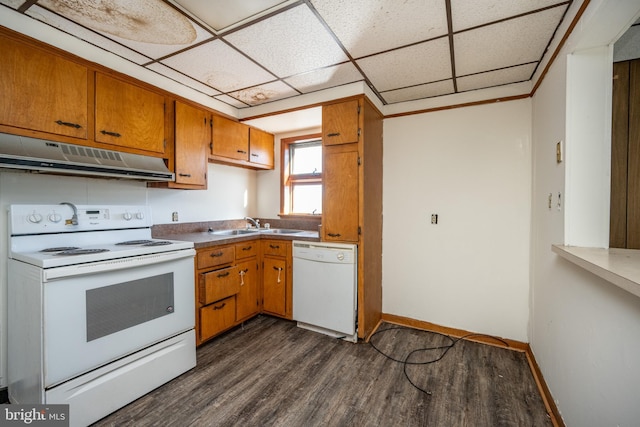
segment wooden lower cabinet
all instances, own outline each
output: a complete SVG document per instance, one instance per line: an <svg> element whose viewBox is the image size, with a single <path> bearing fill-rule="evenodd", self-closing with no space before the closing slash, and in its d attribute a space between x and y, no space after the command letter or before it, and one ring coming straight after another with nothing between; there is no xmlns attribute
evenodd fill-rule
<svg viewBox="0 0 640 427"><path fill-rule="evenodd" d="M273 314L284 317L286 316L286 301L287 287L286 260L284 259L269 257L264 257L263 262L263 311L267 313Z"/></svg>
<svg viewBox="0 0 640 427"><path fill-rule="evenodd" d="M223 332L263 312L288 319L292 319L292 261L291 242L286 240L271 239L267 240L253 240L198 249L195 260L196 270L196 344L200 345Z"/></svg>
<svg viewBox="0 0 640 427"><path fill-rule="evenodd" d="M262 257L263 273L262 277L263 299L263 312L269 314L289 319L292 319L292 257L291 242L283 240L262 240Z"/></svg>

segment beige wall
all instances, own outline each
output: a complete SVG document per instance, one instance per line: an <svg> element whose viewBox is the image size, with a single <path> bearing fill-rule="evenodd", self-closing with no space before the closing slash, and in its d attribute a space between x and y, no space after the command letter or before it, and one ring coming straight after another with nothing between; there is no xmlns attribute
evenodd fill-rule
<svg viewBox="0 0 640 427"><path fill-rule="evenodd" d="M527 333L529 297L529 260L531 148L531 105L529 99L388 119L384 121L383 284L383 312L452 327L524 341L528 341ZM432 213L438 214L438 225L432 225L429 220Z"/></svg>

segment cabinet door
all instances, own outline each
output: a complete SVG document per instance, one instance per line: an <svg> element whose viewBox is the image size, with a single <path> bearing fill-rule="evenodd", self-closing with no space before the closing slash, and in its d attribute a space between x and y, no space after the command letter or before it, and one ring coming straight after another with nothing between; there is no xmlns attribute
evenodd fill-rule
<svg viewBox="0 0 640 427"><path fill-rule="evenodd" d="M322 115L322 133L323 145L334 145L358 142L360 133L359 126L359 108L358 99L341 103L327 105L323 106Z"/></svg>
<svg viewBox="0 0 640 427"><path fill-rule="evenodd" d="M240 290L236 297L236 322L242 321L260 312L259 295L259 274L257 258L255 258L237 264L238 272L240 279Z"/></svg>
<svg viewBox="0 0 640 427"><path fill-rule="evenodd" d="M0 69L0 124L55 134L87 139L88 109L88 71L86 67L4 37L0 46L0 55L2 62Z"/></svg>
<svg viewBox="0 0 640 427"><path fill-rule="evenodd" d="M217 156L239 160L248 161L249 157L249 128L247 125L240 123L218 116L213 116L212 144L211 145L211 156Z"/></svg>
<svg viewBox="0 0 640 427"><path fill-rule="evenodd" d="M229 328L235 324L235 297L230 297L228 298L200 308L199 310L200 322L200 341L206 340Z"/></svg>
<svg viewBox="0 0 640 427"><path fill-rule="evenodd" d="M164 96L154 92L96 72L96 80L95 119L96 123L95 134L95 141L108 144L137 149L149 152L162 154L165 150L165 111Z"/></svg>
<svg viewBox="0 0 640 427"><path fill-rule="evenodd" d="M358 229L359 225L359 172L357 144L352 143L353 147L325 147L323 155L323 210L322 229L324 241L357 242L359 237ZM345 148L354 148L346 152Z"/></svg>
<svg viewBox="0 0 640 427"><path fill-rule="evenodd" d="M211 128L209 124L209 114L205 111L180 102L176 100L175 107L175 182L181 184L206 185L207 163L207 152L208 146L211 140Z"/></svg>
<svg viewBox="0 0 640 427"><path fill-rule="evenodd" d="M249 133L249 147L250 153L249 160L251 163L255 163L267 166L268 168L273 169L274 165L274 136L271 134L255 128L250 128Z"/></svg>
<svg viewBox="0 0 640 427"><path fill-rule="evenodd" d="M264 257L263 262L263 311L280 316L286 316L286 279L287 275L286 264L286 260L277 258Z"/></svg>

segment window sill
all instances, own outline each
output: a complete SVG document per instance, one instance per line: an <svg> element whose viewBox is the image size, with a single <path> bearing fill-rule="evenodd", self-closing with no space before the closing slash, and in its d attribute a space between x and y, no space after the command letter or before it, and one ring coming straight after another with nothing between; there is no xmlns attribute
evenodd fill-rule
<svg viewBox="0 0 640 427"><path fill-rule="evenodd" d="M611 248L594 248L570 246L558 245L552 245L552 251L567 260L579 266L613 284L637 296L640 296L640 250Z"/></svg>

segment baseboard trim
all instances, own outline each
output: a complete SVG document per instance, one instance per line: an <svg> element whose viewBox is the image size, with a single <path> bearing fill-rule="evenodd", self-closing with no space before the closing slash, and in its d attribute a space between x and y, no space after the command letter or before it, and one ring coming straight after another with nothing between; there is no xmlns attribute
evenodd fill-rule
<svg viewBox="0 0 640 427"><path fill-rule="evenodd" d="M554 401L550 391L544 379L541 371L536 361L532 351L529 345L527 345L527 350L525 353L532 373L537 385L554 427L566 427L564 423L561 415Z"/></svg>
<svg viewBox="0 0 640 427"><path fill-rule="evenodd" d="M543 377L529 344L515 340L507 339L500 337L493 338L487 335L480 335L467 338L468 340L494 346L525 353L528 364L538 388L545 407L554 427L566 427L552 397L551 393ZM428 322L391 314L382 313L380 321L369 336L366 341L377 331L382 322L392 323L398 325L443 334L457 338L477 333L460 329L447 327Z"/></svg>

